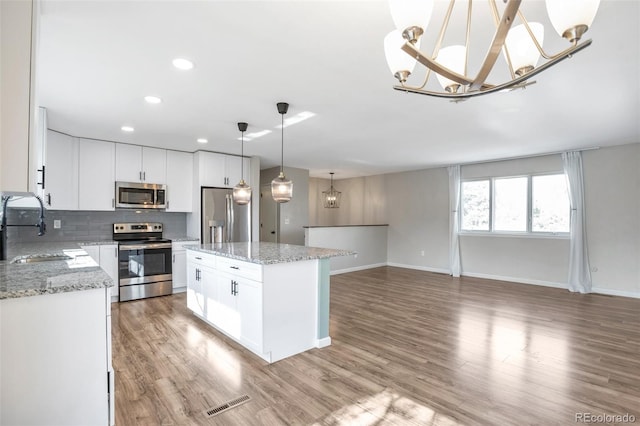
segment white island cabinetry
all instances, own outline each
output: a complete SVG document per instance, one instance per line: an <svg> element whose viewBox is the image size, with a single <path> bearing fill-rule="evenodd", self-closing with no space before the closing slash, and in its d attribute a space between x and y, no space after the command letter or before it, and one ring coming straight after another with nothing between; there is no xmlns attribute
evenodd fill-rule
<svg viewBox="0 0 640 426"><path fill-rule="evenodd" d="M202 319L241 344L268 362L274 362L310 349L329 345L328 324L329 272L328 257L351 254L345 251L266 243L229 243L223 244L192 246L187 249L188 289L187 306Z"/></svg>

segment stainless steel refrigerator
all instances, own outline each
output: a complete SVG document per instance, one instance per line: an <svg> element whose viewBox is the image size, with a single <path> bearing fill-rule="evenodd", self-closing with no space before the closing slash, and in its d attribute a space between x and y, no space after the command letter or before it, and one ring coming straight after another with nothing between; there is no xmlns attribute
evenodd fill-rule
<svg viewBox="0 0 640 426"><path fill-rule="evenodd" d="M201 187L201 241L205 244L216 242L246 242L251 241L251 203L244 205L239 205L233 202L232 189L221 188Z"/></svg>

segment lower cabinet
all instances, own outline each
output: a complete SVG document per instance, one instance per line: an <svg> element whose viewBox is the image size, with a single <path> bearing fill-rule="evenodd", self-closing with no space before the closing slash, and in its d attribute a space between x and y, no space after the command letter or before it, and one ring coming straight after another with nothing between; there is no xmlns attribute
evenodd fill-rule
<svg viewBox="0 0 640 426"><path fill-rule="evenodd" d="M198 239L193 241L181 241L172 243L172 276L174 293L184 291L187 286L187 266L185 245L189 245L198 244Z"/></svg>
<svg viewBox="0 0 640 426"><path fill-rule="evenodd" d="M98 264L106 272L113 281L114 285L111 289L111 296L117 298L119 294L119 280L118 276L119 272L118 255L118 244L103 244L99 245L85 245L80 247Z"/></svg>
<svg viewBox="0 0 640 426"><path fill-rule="evenodd" d="M79 291L0 300L0 345L2 352L0 359L1 380L0 385L0 425L114 425L113 369L111 363L111 306L107 287Z"/></svg>
<svg viewBox="0 0 640 426"><path fill-rule="evenodd" d="M320 345L317 332L318 312L318 269L316 260L285 263L274 265L260 265L191 250L187 250L187 307L202 319L268 362L274 362Z"/></svg>

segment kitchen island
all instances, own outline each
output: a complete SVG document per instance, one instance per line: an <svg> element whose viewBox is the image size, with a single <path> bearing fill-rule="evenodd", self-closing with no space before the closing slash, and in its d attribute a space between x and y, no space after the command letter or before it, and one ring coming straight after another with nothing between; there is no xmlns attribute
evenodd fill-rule
<svg viewBox="0 0 640 426"><path fill-rule="evenodd" d="M261 242L223 243L187 246L187 305L196 315L268 362L274 362L310 349L324 347L331 344L329 332L329 258L356 254L349 250L340 250Z"/></svg>

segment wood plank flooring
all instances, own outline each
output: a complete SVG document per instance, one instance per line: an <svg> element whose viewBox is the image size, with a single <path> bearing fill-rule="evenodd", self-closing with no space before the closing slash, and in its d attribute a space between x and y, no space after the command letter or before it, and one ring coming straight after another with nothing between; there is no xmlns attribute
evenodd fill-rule
<svg viewBox="0 0 640 426"><path fill-rule="evenodd" d="M575 424L576 413L631 415L640 425L640 299L574 294L558 289L464 277L456 279L440 274L389 267L383 267L331 277L331 347L310 351L269 365L206 324L187 310L185 294L113 304L113 362L116 373L116 425L134 425L560 425ZM207 419L204 411L247 393L252 401Z"/></svg>

